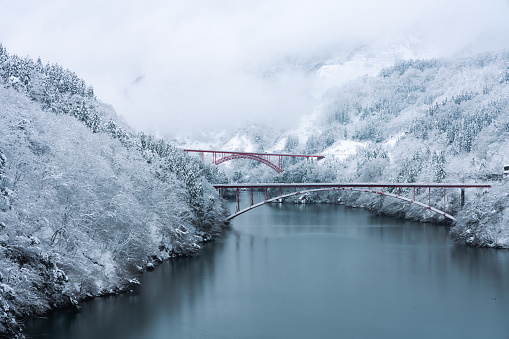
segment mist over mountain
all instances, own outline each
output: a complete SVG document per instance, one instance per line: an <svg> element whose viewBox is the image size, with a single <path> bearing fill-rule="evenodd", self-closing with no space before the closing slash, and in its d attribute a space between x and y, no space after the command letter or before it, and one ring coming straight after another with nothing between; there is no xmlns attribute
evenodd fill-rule
<svg viewBox="0 0 509 339"><path fill-rule="evenodd" d="M434 12L424 5L406 18L404 24L389 24L380 32L372 33L390 18L400 18L406 7L398 11L370 2L363 3L381 11L358 21L331 3L321 2L317 6L303 3L289 14L282 5L272 4L267 27L259 32L251 28L259 25L244 8L238 18L214 7L195 12L193 5L183 5L199 29L182 19L166 41L161 37L165 15L174 16L172 4L166 6L153 24L154 7L129 7L123 11L141 17L139 25L150 29L135 32L135 42L119 38L123 59L111 50L111 40L96 39L110 48L75 49L96 61L90 74L94 87L63 66L10 54L0 46L0 332L20 337L19 320L88 298L119 292L136 283L137 274L163 259L197 252L201 243L220 229L226 212L211 182L492 182L491 190L467 190L466 205L461 207L459 191L447 191L448 212L458 217L450 232L457 242L473 246L509 248L509 182L502 169L509 164L509 53L495 48L505 43L502 33L484 41L482 37L497 31L503 11L482 18L487 28L480 31L455 21L454 5L466 20L480 16L472 8L457 2L445 5L444 11ZM304 195L296 203L343 203L378 213L416 220L447 223L443 216L378 195L337 193ZM282 175L261 164L244 160L212 166L182 152L181 148L258 152L324 154L326 159L317 162L285 160ZM326 18L338 31L355 32L354 37L334 38L330 25L319 26L314 18L301 27L298 14L308 17L332 6ZM411 35L394 34L418 17L418 25L435 28ZM441 206L444 192L433 192L430 199L433 206ZM252 11L265 18L266 8L253 3ZM96 98L98 92L111 99L111 106ZM104 58L89 56L97 50L105 51ZM48 55L62 55L54 45ZM418 199L426 200L427 192L417 192ZM292 35L274 29L287 26ZM352 5L349 12L365 13ZM153 46L146 41L165 41Z"/></svg>
<svg viewBox="0 0 509 339"><path fill-rule="evenodd" d="M46 1L26 0L22 2L4 1L1 8L5 16L0 22L0 40L14 54L61 64L73 70L94 87L96 95L109 104L137 131L161 135L225 128L239 128L245 120L259 119L281 128L313 110L321 92L333 84L316 84L315 74L308 71L323 64L325 74L341 66L330 80L352 79L351 75L377 74L379 66L387 67L398 60L472 56L484 51L499 50L508 46L509 4L506 0L468 0L386 1L362 0L353 2L322 0L309 1L295 0L236 2L230 0L174 2L155 0L148 3L128 3L118 0L112 0L107 3L97 0L78 4L57 0ZM367 69L358 74L359 65Z"/></svg>
<svg viewBox="0 0 509 339"><path fill-rule="evenodd" d="M378 64L376 74L365 73L342 81L341 77L323 92L312 113L302 118L298 127L283 130L261 125L248 125L232 133L223 132L217 139L210 134L199 143L195 140L182 141L188 146L226 150L324 154L327 158L317 163L287 163L283 174L275 175L271 169L261 164L238 160L236 164L220 164L228 175L238 181L277 182L464 182L491 182L494 187L489 191L467 190L467 204L462 210L458 191L447 192L448 210L459 217L451 232L458 241L478 246L509 247L509 222L508 179L503 176L503 169L509 162L509 52L502 51L461 58L406 59L398 61L389 67ZM331 196L324 201L341 201L356 206L363 206L375 212L419 220L445 222L442 216L378 196L351 194L346 196ZM337 74L345 73L356 60L352 59L346 62L325 64L313 70L318 76L329 68ZM431 199L440 207L443 194L436 191ZM365 70L364 58L357 62ZM315 197L309 201L323 201L323 198ZM333 75L326 78L333 83Z"/></svg>

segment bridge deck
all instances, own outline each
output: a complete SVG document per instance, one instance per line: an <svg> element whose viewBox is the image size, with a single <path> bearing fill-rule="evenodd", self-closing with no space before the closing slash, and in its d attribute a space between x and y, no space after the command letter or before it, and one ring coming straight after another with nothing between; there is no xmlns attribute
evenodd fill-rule
<svg viewBox="0 0 509 339"><path fill-rule="evenodd" d="M213 186L217 189L221 188L225 189L232 188L237 188L241 189L248 188L305 188L331 188L335 187L354 188L377 188L384 187L407 188L464 188L490 188L492 184L484 183L486 184L468 183L243 183L237 184L214 184Z"/></svg>
<svg viewBox="0 0 509 339"><path fill-rule="evenodd" d="M246 152L227 151L217 150L200 150L188 149L184 149L185 152L204 153L227 154L251 155L261 156L280 157L293 157L310 158L314 158L321 159L325 157L324 155L315 155L295 154L291 154L269 153Z"/></svg>

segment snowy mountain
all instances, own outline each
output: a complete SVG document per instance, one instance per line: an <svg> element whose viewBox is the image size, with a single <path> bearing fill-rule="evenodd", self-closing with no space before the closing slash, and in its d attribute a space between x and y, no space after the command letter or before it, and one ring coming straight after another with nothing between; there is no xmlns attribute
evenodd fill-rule
<svg viewBox="0 0 509 339"><path fill-rule="evenodd" d="M139 273L168 258L197 252L202 242L221 229L225 213L220 199L209 182L223 180L215 168L206 166L163 140L141 133L136 135L119 119L111 108L96 99L92 89L73 73L57 65L47 65L10 55L0 46L0 336L21 337L20 319L44 313L53 308L74 305L83 299L123 291L136 284Z"/></svg>
<svg viewBox="0 0 509 339"><path fill-rule="evenodd" d="M304 60L288 60L267 70L265 76L276 77L290 67L305 73L317 103L308 116L287 116L293 127L284 129L259 123L248 123L240 129L175 138L173 144L143 133L136 133L117 116L112 108L96 99L92 88L72 72L61 67L10 55L0 44L0 332L15 338L21 335L17 320L90 297L118 292L130 288L140 271L170 257L192 253L207 239L221 228L225 212L210 182L243 182L491 182L491 190L468 190L466 206L460 206L460 191L447 192L448 212L458 216L451 229L454 238L469 245L509 248L509 179L502 176L503 166L509 163L509 53L501 52L454 59L435 59L416 49L417 42L408 41L362 46L347 53L329 54ZM423 221L448 222L441 215L378 195L337 193L306 196L301 202L339 202L364 207L374 212ZM285 173L277 174L262 164L244 159L212 167L178 148L278 153L326 154L326 159L317 162L284 160ZM440 205L443 198L442 192L433 192L430 203ZM417 192L418 198L427 198L426 192Z"/></svg>
<svg viewBox="0 0 509 339"><path fill-rule="evenodd" d="M413 59L401 60L388 67L376 67L377 72L353 72L359 77L345 75L354 63L363 63L355 58L345 62L323 65L315 71L319 76L325 77L330 85L323 93L318 104L311 114L302 118L299 127L277 133L274 139L267 138L260 142L256 137L260 127L241 130L227 138L223 135L213 145L216 149L239 150L246 151L260 149L270 152L317 153L327 155L326 159L314 164L302 162L288 166L283 174L277 175L266 166L254 164L236 164L235 178L240 181L303 182L309 181L328 182L356 181L361 182L493 182L493 188L488 191L467 190L467 204L462 210L458 191L448 192L448 210L459 217L451 231L458 241L478 246L509 247L509 180L502 177L503 166L509 164L509 59L507 51L453 59ZM421 209L370 195L351 194L347 196L333 196L329 199L338 199L351 205L363 206L376 212L425 221L447 222L442 217ZM431 197L438 206L443 196L438 192Z"/></svg>

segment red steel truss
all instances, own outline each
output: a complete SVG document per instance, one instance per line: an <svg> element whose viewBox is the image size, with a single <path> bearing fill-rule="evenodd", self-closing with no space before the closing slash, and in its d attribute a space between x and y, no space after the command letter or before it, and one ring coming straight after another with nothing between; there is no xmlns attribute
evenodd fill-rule
<svg viewBox="0 0 509 339"><path fill-rule="evenodd" d="M319 159L325 158L323 155L313 155L291 154L264 153L242 152L224 151L184 149L185 152L199 153L203 162L206 154L212 154L212 163L217 165L230 160L237 159L248 159L260 162L268 166L273 169L278 173L283 173L283 158L285 157Z"/></svg>

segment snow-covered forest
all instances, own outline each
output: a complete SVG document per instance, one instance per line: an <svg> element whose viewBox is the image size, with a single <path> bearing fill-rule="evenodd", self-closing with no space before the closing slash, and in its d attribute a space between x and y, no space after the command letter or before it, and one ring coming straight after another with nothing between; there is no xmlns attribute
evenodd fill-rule
<svg viewBox="0 0 509 339"><path fill-rule="evenodd" d="M295 129L277 130L262 124L250 124L234 132L212 133L202 140L182 139L172 141L179 147L147 134L134 132L110 107L96 98L93 89L74 73L60 66L11 55L0 45L0 332L13 337L20 336L22 319L88 298L128 290L142 271L165 259L198 251L201 243L221 229L226 212L211 183L242 182L429 182L469 183L488 182L494 186L490 190L467 189L465 206L461 207L459 190L447 190L447 211L458 218L451 228L451 235L458 243L474 246L509 248L509 179L503 176L503 168L509 161L509 52L487 53L459 59L402 60L372 76L367 75L325 90L315 110ZM326 202L365 208L373 212L428 222L449 223L448 219L420 207L379 195L338 192L301 195L295 202L305 203ZM326 159L318 161L285 160L283 173L279 174L260 163L244 160L213 166L181 151L183 147L246 151L324 154ZM432 205L442 207L443 190L434 190L431 196ZM428 192L417 191L418 200L427 201Z"/></svg>
<svg viewBox="0 0 509 339"><path fill-rule="evenodd" d="M339 86L329 88L322 96L319 104L311 115L302 120L301 126L293 130L278 131L262 125L249 125L233 134L208 139L214 149L315 154L325 154L326 158L318 162L284 162L285 172L277 176L269 167L255 162L240 161L234 165L222 165L228 175L238 181L279 182L438 182L461 183L488 182L494 184L490 190L466 189L466 205L461 209L459 189L447 191L447 211L458 218L452 229L452 235L459 243L477 246L509 248L509 179L503 177L503 167L509 163L509 55L506 51L458 59L405 60L383 70L376 76L363 76ZM353 206L362 206L374 212L428 222L449 222L445 218L420 207L379 195L355 193L349 194L336 192L301 196L299 202L340 202ZM443 207L443 190L433 190L431 198L433 206ZM417 192L419 201L428 201L428 192ZM184 140L187 146L202 147L197 141Z"/></svg>
<svg viewBox="0 0 509 339"><path fill-rule="evenodd" d="M142 133L134 133L115 113L112 108L96 99L92 88L72 72L59 66L11 55L0 45L0 333L9 337L22 336L20 324L25 318L46 312L54 308L76 304L83 299L124 291L137 282L136 277L143 271L168 258L198 252L201 243L220 230L226 213L219 198L210 183L226 181L216 167L207 166L164 141Z"/></svg>

